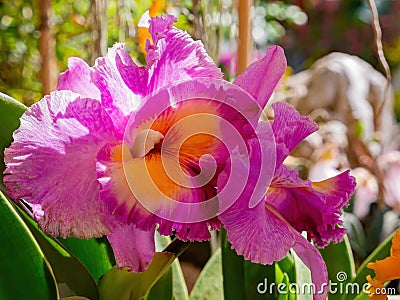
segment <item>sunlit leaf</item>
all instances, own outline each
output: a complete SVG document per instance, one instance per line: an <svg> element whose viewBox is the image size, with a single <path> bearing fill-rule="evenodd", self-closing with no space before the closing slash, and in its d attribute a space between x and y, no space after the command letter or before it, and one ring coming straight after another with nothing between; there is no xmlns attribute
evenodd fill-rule
<svg viewBox="0 0 400 300"><path fill-rule="evenodd" d="M231 245L226 238L226 233L223 229L221 232L222 263L224 291L225 299L246 299L250 300L255 299L267 299L276 300L274 294L268 293L259 293L258 288L266 282L268 285L275 282L275 265L267 265L255 264L245 260L242 256L237 255L235 251L231 249Z"/></svg>
<svg viewBox="0 0 400 300"><path fill-rule="evenodd" d="M71 238L63 239L59 238L59 241L76 257L85 265L96 282L98 282L99 278L106 272L111 269L115 262L112 252L111 247L105 237L99 239L93 238L88 240L84 239Z"/></svg>
<svg viewBox="0 0 400 300"><path fill-rule="evenodd" d="M329 295L329 299L341 299L344 294L346 294L346 285L352 281L355 276L355 265L351 247L347 236L345 236L342 242L335 244L329 244L326 248L319 250L327 266L329 280L333 283L332 287L334 292Z"/></svg>
<svg viewBox="0 0 400 300"><path fill-rule="evenodd" d="M161 277L149 291L144 299L149 300L157 299L158 300L170 300L174 299L173 287L172 268L170 267ZM175 299L179 299L180 298L175 298Z"/></svg>
<svg viewBox="0 0 400 300"><path fill-rule="evenodd" d="M289 283L290 285L288 274L282 271L279 266L278 264L275 264L276 285L273 285L274 289L272 289L276 292L277 296L276 295L274 299L283 300L288 300L289 298ZM264 286L267 290L266 294L268 294L273 295L272 291L271 284Z"/></svg>
<svg viewBox="0 0 400 300"><path fill-rule="evenodd" d="M119 269L118 267L114 267L106 273L99 281L99 297L103 300L113 299L126 300L135 300L144 298L148 292L170 267L174 261L182 252L186 250L190 243L174 239L164 250L164 252L156 252L147 270L141 273L128 272L128 268Z"/></svg>
<svg viewBox="0 0 400 300"><path fill-rule="evenodd" d="M198 278L191 292L190 296L190 300L201 300L205 299L210 300L219 300L224 298L223 287L222 269L221 260L221 249L219 248L213 255L209 260L203 269Z"/></svg>
<svg viewBox="0 0 400 300"><path fill-rule="evenodd" d="M43 233L38 227L36 222L21 209L18 210L21 217L30 230L52 268L56 280L58 284L71 290L76 295L88 297L92 300L98 299L97 288L96 284L89 272L81 262L73 256L56 240Z"/></svg>
<svg viewBox="0 0 400 300"><path fill-rule="evenodd" d="M0 239L3 241L0 249L0 262L2 270L0 273L0 299L39 299L44 300L49 299L57 299L58 293L54 277L50 266L46 260L42 251L27 227L12 205L0 191Z"/></svg>
<svg viewBox="0 0 400 300"><path fill-rule="evenodd" d="M169 290L172 290L172 292L174 299L185 300L189 298L186 284L183 275L180 264L178 259L175 259L171 266L171 269L166 272L157 282L151 289L147 295L147 299L164 299L160 296L164 291L166 295L170 295ZM156 231L155 236L156 247L156 251L160 252L166 248L171 242L170 237L161 235Z"/></svg>
<svg viewBox="0 0 400 300"><path fill-rule="evenodd" d="M141 273L137 273L129 272L127 268L121 269L114 267L106 273L99 281L99 295L101 300L112 300L116 299L123 300L135 300L142 299L148 291L170 266L175 258L174 253L155 253L154 257L147 270Z"/></svg>
<svg viewBox="0 0 400 300"><path fill-rule="evenodd" d="M312 300L313 298L313 290L309 288L312 284L311 273L309 269L297 255L294 251L293 254L292 252L295 268L295 280L297 291L293 291L298 293L297 294L297 299L300 300ZM287 291L291 292L290 289Z"/></svg>
<svg viewBox="0 0 400 300"><path fill-rule="evenodd" d="M180 299L185 300L189 299L188 291L187 288L180 264L178 260L175 260L172 265L173 293L175 299L180 300Z"/></svg>

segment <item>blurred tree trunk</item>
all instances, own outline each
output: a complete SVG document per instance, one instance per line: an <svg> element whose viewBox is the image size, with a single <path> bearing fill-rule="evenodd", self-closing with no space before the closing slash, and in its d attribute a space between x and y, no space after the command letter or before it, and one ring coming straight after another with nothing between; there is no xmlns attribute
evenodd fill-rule
<svg viewBox="0 0 400 300"><path fill-rule="evenodd" d="M97 57L106 55L107 51L108 34L107 19L107 6L108 0L97 0L95 1L91 1L91 25L93 37L93 47L90 60L91 60L92 65Z"/></svg>
<svg viewBox="0 0 400 300"><path fill-rule="evenodd" d="M52 23L51 19L52 17L51 0L39 0L38 4L39 6L39 14L40 22L39 29L40 33L39 44L39 50L41 57L41 68L39 76L40 80L42 84L42 94L45 95L56 89L58 71L56 58L55 51L56 42L52 32Z"/></svg>
<svg viewBox="0 0 400 300"><path fill-rule="evenodd" d="M250 9L253 4L253 0L238 0L238 16L239 26L238 49L238 62L237 75L243 72L248 66L250 61L251 45L251 39L252 41L251 33L251 29L252 23L251 25Z"/></svg>

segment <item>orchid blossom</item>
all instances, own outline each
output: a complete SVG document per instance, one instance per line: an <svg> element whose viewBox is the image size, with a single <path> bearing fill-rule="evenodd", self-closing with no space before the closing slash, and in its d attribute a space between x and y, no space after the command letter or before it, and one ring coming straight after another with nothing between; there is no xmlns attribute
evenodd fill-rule
<svg viewBox="0 0 400 300"><path fill-rule="evenodd" d="M285 167L284 160L300 141L318 128L308 118L302 117L290 106L282 103L274 105L275 119L270 122L259 121L261 113L286 67L286 61L282 48L271 46L262 59L254 63L231 84L222 80L223 75L206 53L201 42L194 42L188 34L173 27L174 17L165 15L152 18L144 16L139 24L147 27L152 38L146 42L146 66L138 67L125 50L123 44L116 44L91 67L77 57L69 60L69 69L60 76L57 90L29 108L21 119L21 126L14 134L14 141L5 152L5 183L8 191L15 200L22 198L32 206L37 223L47 233L54 236L88 238L106 235L114 251L117 264L137 272L145 270L154 255L154 230L166 235L174 234L181 240L198 241L210 239L209 230L219 229L222 224L227 230L229 240L238 253L256 263L269 264L282 259L292 247L311 270L313 279L318 287L327 282L326 267L318 251L300 233L305 230L318 247L343 238L344 229L340 227L340 210L347 202L354 189L354 180L346 172L323 182L315 183L300 179L296 172ZM326 291L315 298L323 299Z"/></svg>

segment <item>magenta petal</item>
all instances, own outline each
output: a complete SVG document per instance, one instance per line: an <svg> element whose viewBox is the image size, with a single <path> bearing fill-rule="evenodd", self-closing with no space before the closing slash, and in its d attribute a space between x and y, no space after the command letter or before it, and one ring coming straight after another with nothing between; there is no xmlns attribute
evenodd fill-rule
<svg viewBox="0 0 400 300"><path fill-rule="evenodd" d="M325 300L329 289L328 282L328 275L325 263L319 251L302 236L298 233L296 233L296 243L294 247L294 250L306 266L310 269L311 273L312 281L315 286L314 295L314 300Z"/></svg>
<svg viewBox="0 0 400 300"><path fill-rule="evenodd" d="M255 263L270 264L283 258L295 242L294 230L288 223L283 221L277 214L266 207L264 201L260 202L255 206L250 209L250 197L253 192L256 179L250 175L249 180L239 198L232 204L232 200L229 194L219 193L219 199L223 210L219 218L226 230L228 239L238 254L243 255L245 259L250 260ZM231 169L229 164L223 172L218 180L218 186L224 185L233 181L237 187L241 185L240 179L232 178L236 174L253 174L248 172L248 165L245 160L239 154L232 157L232 167L237 168L232 171L233 175L229 179L228 171ZM243 175L238 176L243 177Z"/></svg>
<svg viewBox="0 0 400 300"><path fill-rule="evenodd" d="M278 46L272 46L268 48L265 56L260 60L253 63L241 74L237 77L233 83L241 87L254 97L262 108L264 108L280 79L284 73L287 65L283 49Z"/></svg>
<svg viewBox="0 0 400 300"><path fill-rule="evenodd" d="M345 229L341 227L342 223L340 219L342 207L347 204L351 195L354 191L355 185L354 178L350 176L347 171L337 176L319 183L312 183L308 180L303 180L299 178L296 171L287 169L283 164L276 172L273 182L267 193L267 202L273 205L292 226L300 232L307 231L317 246L324 247L332 241L336 242L340 241L345 233Z"/></svg>
<svg viewBox="0 0 400 300"><path fill-rule="evenodd" d="M255 263L267 264L271 264L276 261L280 260L286 256L290 248L294 246L295 241L293 231L288 224L284 222L264 206L264 203L260 203L252 209L248 209L248 202L241 199L238 200L227 210L219 216L220 219L227 231L228 240L239 255L243 255L245 259L249 260Z"/></svg>
<svg viewBox="0 0 400 300"><path fill-rule="evenodd" d="M140 67L135 64L129 54L121 48L117 50L115 58L116 62L116 66L119 72L122 79L129 89L136 95L142 95L144 96L151 92L147 87L148 81L148 71L146 67Z"/></svg>
<svg viewBox="0 0 400 300"><path fill-rule="evenodd" d="M121 69L121 63L128 64L129 67L133 68L132 63L127 59L124 47L124 44L118 43L108 50L108 52L106 56L97 59L91 75L91 79L100 91L101 95L101 101L102 105L110 115L116 127L120 130L122 135L129 115L136 110L141 103L143 95L134 93L138 90L133 90L130 88L134 83L129 87L125 83L117 67L117 61ZM126 70L123 70L125 80L127 80ZM136 82L140 83L142 79L140 78ZM137 74L141 74L139 70Z"/></svg>
<svg viewBox="0 0 400 300"><path fill-rule="evenodd" d="M114 140L114 131L112 122L106 112L102 109L99 101L90 99L81 99L78 94L67 91L57 91L46 97L28 109L21 118L21 127L14 132L14 142L5 151L5 158L6 168L4 181L11 197L16 200L23 197L28 203L40 204L45 216L38 215L40 226L46 233L57 236L98 237L108 233L112 225L107 218L109 214L107 209L99 197L100 185L96 179L95 161L97 153L105 142Z"/></svg>
<svg viewBox="0 0 400 300"><path fill-rule="evenodd" d="M90 77L91 69L82 59L74 57L68 58L68 70L60 74L57 86L57 90L69 90L77 93L84 97L100 100L100 92L94 83L92 83Z"/></svg>
<svg viewBox="0 0 400 300"><path fill-rule="evenodd" d="M274 119L272 123L272 127L275 137L277 149L277 165L281 164L284 160L295 148L302 140L315 131L318 130L318 126L307 117L301 116L292 106L285 103L279 102L272 105L274 112Z"/></svg>
<svg viewBox="0 0 400 300"><path fill-rule="evenodd" d="M124 225L107 236L112 247L117 264L121 268L126 267L130 268L132 272L142 272L146 270L153 257L155 251L154 230L144 231L137 229L132 225Z"/></svg>
<svg viewBox="0 0 400 300"><path fill-rule="evenodd" d="M149 32L151 33L154 44L147 47L147 63L149 67L150 80L149 85L149 90L153 91L168 84L181 80L203 77L211 78L222 79L223 75L206 52L203 45L200 41L194 41L189 34L172 26L172 24L176 19L171 16L164 15L161 17L155 17L150 20Z"/></svg>

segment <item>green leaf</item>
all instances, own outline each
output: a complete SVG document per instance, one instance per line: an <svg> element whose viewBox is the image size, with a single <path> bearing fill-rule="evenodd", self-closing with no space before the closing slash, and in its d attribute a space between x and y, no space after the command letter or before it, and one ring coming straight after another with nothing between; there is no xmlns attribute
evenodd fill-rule
<svg viewBox="0 0 400 300"><path fill-rule="evenodd" d="M31 233L12 205L0 191L0 239L3 241L0 250L0 262L2 269L0 273L0 299L39 299L44 300L49 299L57 299L58 292L51 268Z"/></svg>
<svg viewBox="0 0 400 300"><path fill-rule="evenodd" d="M48 236L39 229L36 222L21 209L18 207L19 214L30 230L50 264L53 270L56 281L60 285L65 289L73 292L73 294L87 297L92 300L98 299L97 287L95 282L89 272L81 262L67 251L60 242Z"/></svg>
<svg viewBox="0 0 400 300"><path fill-rule="evenodd" d="M354 253L360 257L365 258L366 256L366 243L367 245L366 239L365 232L361 223L357 216L352 213L345 212L343 215L344 226L347 230L347 235L349 239L351 247Z"/></svg>
<svg viewBox="0 0 400 300"><path fill-rule="evenodd" d="M288 274L284 272L280 269L279 264L275 264L275 268L276 284L274 290L278 296L274 298L280 300L288 300L290 292L289 291L289 283L290 285ZM272 293L271 285L267 285L266 287L268 290L267 294L274 295L274 293Z"/></svg>
<svg viewBox="0 0 400 300"><path fill-rule="evenodd" d="M226 230L222 229L220 233L221 243L221 255L222 267L223 279L224 295L225 299L246 299L245 289L244 285L245 281L245 274L244 267L243 258L237 255L235 251L231 249L231 245L227 239L226 234Z"/></svg>
<svg viewBox="0 0 400 300"><path fill-rule="evenodd" d="M369 253L373 251L378 246L380 242L380 238L382 231L383 223L384 219L383 217L384 215L382 209L378 207L373 207L371 217L368 221L368 225L366 228L366 249L367 253Z"/></svg>
<svg viewBox="0 0 400 300"><path fill-rule="evenodd" d="M113 299L126 300L132 300L143 299L148 292L170 267L176 258L187 249L190 243L174 239L164 250L164 252L156 252L147 270L141 273L128 272L128 268L121 269L114 267L106 273L99 281L99 297L103 300Z"/></svg>
<svg viewBox="0 0 400 300"><path fill-rule="evenodd" d="M172 265L173 283L173 294L175 299L180 300L185 300L189 299L189 297L187 287L182 271L180 264L178 260L175 260Z"/></svg>
<svg viewBox="0 0 400 300"><path fill-rule="evenodd" d="M320 250L320 252L325 262L327 267L329 280L333 283L332 287L333 291L338 290L329 294L329 299L341 299L343 295L347 294L346 290L346 286L352 281L355 276L355 265L351 247L348 238L346 234L342 242L335 244L332 243L325 248Z"/></svg>
<svg viewBox="0 0 400 300"><path fill-rule="evenodd" d="M3 172L5 168L4 161L4 149L8 147L12 141L12 135L15 130L19 127L20 123L19 119L22 115L28 108L16 100L0 92L0 148L0 177L1 183L3 178Z"/></svg>
<svg viewBox="0 0 400 300"><path fill-rule="evenodd" d="M76 257L85 265L94 279L97 284L100 277L106 272L111 269L114 264L115 266L115 260L113 256L111 247L105 237L101 238L93 238L88 240L84 239L70 238L65 239L59 238L59 241Z"/></svg>
<svg viewBox="0 0 400 300"><path fill-rule="evenodd" d="M275 282L275 265L265 265L255 264L245 260L242 256L237 255L235 251L231 249L231 245L226 238L226 231L222 229L221 234L222 264L224 290L225 299L247 299L251 300L256 299L276 299L273 293L259 293L258 288L267 282L268 285Z"/></svg>
<svg viewBox="0 0 400 300"><path fill-rule="evenodd" d="M309 269L298 256L294 251L292 254L293 256L295 268L296 280L294 281L298 290L297 291L297 299L300 300L312 300L313 298L312 281L311 277L311 273Z"/></svg>
<svg viewBox="0 0 400 300"><path fill-rule="evenodd" d="M222 274L221 255L221 247L212 256L204 267L197 280L194 286L190 295L190 300L219 300L224 299L223 282Z"/></svg>
<svg viewBox="0 0 400 300"><path fill-rule="evenodd" d="M270 282L275 282L275 264L270 265L266 265L256 264L249 261L244 260L245 286L246 299L252 300L253 299L275 299L274 295L270 293L263 294L259 293L258 289L257 289L260 284L264 284L265 281Z"/></svg>
<svg viewBox="0 0 400 300"><path fill-rule="evenodd" d="M278 262L277 263L282 271L283 272L288 274L289 280L291 282L296 282L296 268L295 264L294 257L290 252L287 256Z"/></svg>
<svg viewBox="0 0 400 300"><path fill-rule="evenodd" d="M99 281L99 295L101 300L112 300L116 299L123 300L138 300L143 298L149 290L151 288L170 266L176 257L174 253L169 253L164 252L160 253L155 253L155 254L147 270L141 273L137 273L129 272L127 268L119 269L118 267L114 267L106 273Z"/></svg>
<svg viewBox="0 0 400 300"><path fill-rule="evenodd" d="M280 261L275 263L276 264L277 264L276 268L279 267L279 268L282 272L288 276L289 283L296 283L296 276L297 278L296 267L293 253L289 253L285 258ZM293 292L289 289L288 299L291 300L296 300L297 296L295 292Z"/></svg>
<svg viewBox="0 0 400 300"><path fill-rule="evenodd" d="M366 278L368 274L374 277L374 271L366 267L369 262L374 262L377 260L381 260L389 256L390 256L390 250L392 242L393 237L395 233L394 232L382 242L368 257L357 270L357 274L352 283L357 284L361 293L355 299L353 295L348 295L343 299L350 300L361 300L368 299L369 295L363 292L362 292L364 284L368 283L367 282Z"/></svg>
<svg viewBox="0 0 400 300"><path fill-rule="evenodd" d="M160 295L164 293L171 298L169 292L171 288L174 299L185 300L189 298L186 284L183 275L181 267L178 258L172 264L171 268L163 275L151 289L147 295L147 299L165 299L158 295ZM171 242L170 237L161 235L156 231L155 235L156 251L160 252L166 248Z"/></svg>
<svg viewBox="0 0 400 300"><path fill-rule="evenodd" d="M168 268L168 269L155 284L146 295L145 299L150 300L170 300L174 299L173 290L173 281L172 268Z"/></svg>

